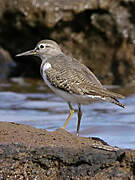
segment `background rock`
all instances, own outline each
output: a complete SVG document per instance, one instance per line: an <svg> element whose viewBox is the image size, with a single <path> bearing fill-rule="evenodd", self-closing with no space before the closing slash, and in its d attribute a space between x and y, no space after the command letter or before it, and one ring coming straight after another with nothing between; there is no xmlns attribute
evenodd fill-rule
<svg viewBox="0 0 135 180"><path fill-rule="evenodd" d="M135 171L134 163L135 165L135 151L131 150L125 150L110 146L106 143L100 139L96 138L88 138L78 137L67 132L65 130L59 129L53 132L49 132L42 129L38 129L28 126L12 123L8 123L0 122L0 179L8 179L12 180L19 179L36 179L40 180L49 179L53 180L60 179L65 179L84 180L88 179L95 180L121 180L125 179L132 180L135 178L134 169Z"/></svg>
<svg viewBox="0 0 135 180"><path fill-rule="evenodd" d="M134 49L135 31L135 22L134 18L135 6L135 0L92 0L75 0L71 1L57 0L34 0L18 0L10 1L6 0L4 1L0 0L0 44L14 56L15 54L33 48L38 41L42 39L53 39L60 43L62 47L65 47L67 53L72 53L77 58L82 60L97 76L104 84L126 84L131 82L134 80L135 70ZM25 61L29 58L22 58L22 60L15 59L19 65L15 74L18 76L30 76L35 77L39 76L39 71L40 61L32 62L36 59ZM29 71L29 67L31 67L31 71Z"/></svg>
<svg viewBox="0 0 135 180"><path fill-rule="evenodd" d="M0 48L0 80L4 80L8 78L9 74L11 74L14 69L15 69L16 65L16 64L13 60L11 56L8 52L9 51L7 51L2 48Z"/></svg>

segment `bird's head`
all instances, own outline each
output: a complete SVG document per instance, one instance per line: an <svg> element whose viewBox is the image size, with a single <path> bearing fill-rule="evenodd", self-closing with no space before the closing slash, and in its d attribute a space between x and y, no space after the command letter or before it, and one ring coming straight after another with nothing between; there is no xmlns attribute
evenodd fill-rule
<svg viewBox="0 0 135 180"><path fill-rule="evenodd" d="M58 44L55 42L51 40L43 40L39 42L38 42L36 46L33 50L28 51L15 55L18 56L26 56L31 55L38 56L43 60L45 58L50 57L48 56L53 56L54 54L54 56L59 54L62 53L60 48Z"/></svg>

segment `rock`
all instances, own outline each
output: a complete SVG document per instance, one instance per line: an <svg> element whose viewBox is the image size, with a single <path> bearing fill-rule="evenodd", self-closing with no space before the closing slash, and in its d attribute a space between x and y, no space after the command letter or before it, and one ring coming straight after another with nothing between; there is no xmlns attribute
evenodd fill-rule
<svg viewBox="0 0 135 180"><path fill-rule="evenodd" d="M71 1L57 0L40 0L36 1L30 0L22 0L20 1L16 0L12 1L6 0L0 0L0 28L1 26L0 35L1 37L0 42L4 48L9 50L14 55L25 50L33 48L38 41L42 39L54 39L63 46L65 46L67 53L71 52L76 58L83 60L83 63L87 65L97 76L104 84L121 84L133 83L135 74L134 51L135 27L134 14L135 0L104 0L100 1L96 0L75 0ZM39 74L38 67L39 69L39 63L36 67L32 61L28 61L24 58L23 64L18 62L19 66L18 72L24 76L35 76L35 74ZM32 66L30 75L29 73L29 66Z"/></svg>
<svg viewBox="0 0 135 180"><path fill-rule="evenodd" d="M8 77L12 71L12 70L16 65L16 64L13 60L11 56L8 52L9 51L7 51L2 48L0 48L0 80L5 80L7 77L8 79Z"/></svg>
<svg viewBox="0 0 135 180"><path fill-rule="evenodd" d="M42 129L38 129L28 126L12 123L0 122L0 179L8 179L12 180L17 179L36 179L40 180L49 179L53 180L60 179L65 179L84 180L88 179L95 180L110 180L114 179L117 180L121 180L126 179L131 180L135 178L134 170L135 158L135 150L130 150L120 149L116 147L112 147L100 139L96 138L88 138L78 137L69 133L62 129L59 129L53 132L49 132Z"/></svg>

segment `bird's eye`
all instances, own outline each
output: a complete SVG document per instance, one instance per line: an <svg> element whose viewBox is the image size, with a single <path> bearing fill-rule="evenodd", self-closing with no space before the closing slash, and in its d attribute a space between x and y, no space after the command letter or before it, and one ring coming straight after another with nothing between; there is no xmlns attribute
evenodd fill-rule
<svg viewBox="0 0 135 180"><path fill-rule="evenodd" d="M40 47L41 49L45 48L45 46L41 44Z"/></svg>

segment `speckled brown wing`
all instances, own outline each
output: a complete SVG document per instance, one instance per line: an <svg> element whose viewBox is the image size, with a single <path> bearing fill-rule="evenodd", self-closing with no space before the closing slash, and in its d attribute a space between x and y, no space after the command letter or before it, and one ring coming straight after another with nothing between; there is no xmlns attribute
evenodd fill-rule
<svg viewBox="0 0 135 180"><path fill-rule="evenodd" d="M66 56L61 57L60 55L60 57L56 57L54 62L51 58L49 61L50 64L51 62L52 67L46 71L46 74L47 78L51 84L52 85L60 89L68 92L71 94L73 93L79 95L97 95L103 97L122 98L123 98L123 96L116 93L111 92L104 88L103 87L99 81L91 71L90 71L82 64L73 59L67 59Z"/></svg>

